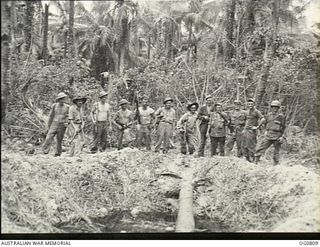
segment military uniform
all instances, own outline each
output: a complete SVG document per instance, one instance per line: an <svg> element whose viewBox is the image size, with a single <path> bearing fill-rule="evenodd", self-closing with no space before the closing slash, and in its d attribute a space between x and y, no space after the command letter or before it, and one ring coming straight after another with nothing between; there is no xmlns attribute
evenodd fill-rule
<svg viewBox="0 0 320 247"><path fill-rule="evenodd" d="M69 105L68 105L64 103L60 104L61 103L55 103L51 106L51 110L49 116L49 128L45 141L43 145L43 150L44 154L48 154L50 149L50 146L52 142L54 137L56 136L57 143L56 147L55 156L60 156L62 152L62 142L66 129L68 125L68 117Z"/></svg>
<svg viewBox="0 0 320 247"><path fill-rule="evenodd" d="M283 114L279 113L269 113L266 117L266 132L264 136L262 136L257 145L255 156L256 156L256 160L259 160L260 156L262 156L268 148L272 145L274 146L274 154L273 156L274 164L278 164L279 163L280 151L281 143L278 139L283 136L284 131L285 127L285 118Z"/></svg>
<svg viewBox="0 0 320 247"><path fill-rule="evenodd" d="M103 103L99 101L94 104L92 110L92 114L96 114L96 123L94 127L94 139L91 148L91 152L95 153L95 151L96 153L99 147L100 151L105 151L107 146L107 133L108 129L107 128L110 123L107 121L110 121L110 105L106 102ZM99 98L106 97L108 93L104 92L101 92Z"/></svg>
<svg viewBox="0 0 320 247"><path fill-rule="evenodd" d="M259 121L263 119L263 116L261 112L255 108L251 110L250 109L246 111L246 124L245 124L243 137L242 144L242 150L243 154L247 159L251 161L251 157L253 160L257 142L257 130L252 129L252 127L258 127Z"/></svg>
<svg viewBox="0 0 320 247"><path fill-rule="evenodd" d="M124 110L120 109L121 110L117 111L115 118L115 122L119 125L126 128L118 130L118 150L122 149L123 147L123 145L127 145L131 142L130 131L130 126L127 125L130 124L133 122L133 116L132 111L131 111L127 109Z"/></svg>
<svg viewBox="0 0 320 247"><path fill-rule="evenodd" d="M209 125L209 132L211 143L211 156L216 155L217 146L219 149L220 156L224 156L224 150L226 134L226 127L228 123L227 120L227 115L223 112L217 113L219 112L212 112L210 116Z"/></svg>
<svg viewBox="0 0 320 247"><path fill-rule="evenodd" d="M159 152L162 142L163 144L163 152L166 152L165 153L169 150L170 144L170 138L172 137L173 133L174 123L176 120L176 113L174 109L173 108L167 109L164 107L160 107L155 113L156 116L160 119L158 127L158 138L157 142L155 146L155 152Z"/></svg>
<svg viewBox="0 0 320 247"><path fill-rule="evenodd" d="M235 142L236 142L237 148L237 156L240 157L242 156L242 147L241 147L243 135L242 131L243 131L245 125L246 119L246 111L240 109L238 110L234 110L230 112L229 117L230 122L229 124L231 133L227 141L226 147L228 155L230 153L233 148Z"/></svg>
<svg viewBox="0 0 320 247"><path fill-rule="evenodd" d="M204 151L206 143L208 127L209 125L209 121L211 110L207 105L204 105L199 109L198 114L198 118L200 121L199 127L200 133L200 143L198 153L199 156L204 156Z"/></svg>
<svg viewBox="0 0 320 247"><path fill-rule="evenodd" d="M75 129L74 130L75 134L77 135L73 141L72 146L71 144L70 156L72 156L75 154L79 154L81 151L83 147L84 143L84 135L82 129L82 127L84 123L84 118L82 106L81 108L79 108L75 105L74 105L69 108L69 121L72 121Z"/></svg>
<svg viewBox="0 0 320 247"><path fill-rule="evenodd" d="M197 138L196 131L196 123L198 115L196 111L193 115L191 112L187 112L180 118L177 124L177 128L181 131L180 132L181 154L186 154L188 148L189 154L193 154L194 153L196 144L198 140Z"/></svg>
<svg viewBox="0 0 320 247"><path fill-rule="evenodd" d="M138 129L137 138L137 146L140 147L142 146L142 142L144 138L145 145L147 149L147 150L151 150L151 127L154 111L152 108L148 106L145 110L143 107L139 107L140 121L141 123Z"/></svg>

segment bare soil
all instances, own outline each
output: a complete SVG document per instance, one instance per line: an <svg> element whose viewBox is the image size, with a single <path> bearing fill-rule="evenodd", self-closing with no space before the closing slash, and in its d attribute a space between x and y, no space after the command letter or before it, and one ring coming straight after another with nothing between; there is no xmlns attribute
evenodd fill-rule
<svg viewBox="0 0 320 247"><path fill-rule="evenodd" d="M93 154L82 153L80 157L68 157L67 153L63 153L61 157L55 157L51 155L44 155L37 151L33 154L28 154L24 151L14 150L7 145L2 145L1 168L2 177L1 182L2 193L1 202L2 217L1 221L2 233L48 233L83 232L87 233L98 232L174 232L178 210L178 197L180 186L179 175L186 166L194 168L194 212L196 224L196 231L221 232L249 232L253 231L272 232L318 232L320 228L320 209L319 176L313 167L304 167L298 159L285 159L280 166L273 166L268 157L257 166L238 158L230 157L198 158L178 155L176 149L166 155L127 148L120 151L112 150L103 153Z"/></svg>

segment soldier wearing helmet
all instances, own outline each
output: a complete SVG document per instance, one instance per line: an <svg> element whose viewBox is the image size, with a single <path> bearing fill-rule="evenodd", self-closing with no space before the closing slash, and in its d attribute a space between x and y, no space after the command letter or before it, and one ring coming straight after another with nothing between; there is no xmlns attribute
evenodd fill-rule
<svg viewBox="0 0 320 247"><path fill-rule="evenodd" d="M176 113L172 106L173 100L173 99L169 97L164 99L163 103L164 107L159 108L155 113L156 118L157 118L156 122L158 122L158 139L155 145L155 152L159 152L161 147L161 144L163 144L163 153L167 153L169 149L170 145L170 139L172 138L173 134L173 130L175 129L176 119Z"/></svg>
<svg viewBox="0 0 320 247"><path fill-rule="evenodd" d="M43 150L44 154L48 154L50 149L50 146L54 137L56 136L57 144L55 154L55 156L60 156L62 152L62 142L68 123L68 119L69 105L65 103L68 96L64 93L62 92L57 95L56 99L56 103L55 103L51 106L51 110L49 114L48 127L48 132L45 141L43 145Z"/></svg>
<svg viewBox="0 0 320 247"><path fill-rule="evenodd" d="M215 103L215 111L211 112L209 121L208 134L210 136L211 150L211 156L216 155L217 153L217 148L219 148L219 150L220 156L224 156L225 152L224 151L225 142L226 134L226 127L229 123L228 118L225 112L222 111L222 105L219 103Z"/></svg>
<svg viewBox="0 0 320 247"><path fill-rule="evenodd" d="M282 143L284 139L285 121L285 117L280 111L281 103L277 100L275 100L270 103L271 111L266 117L265 126L266 124L266 132L264 136L260 139L257 145L255 156L255 163L257 164L260 160L260 158L271 145L275 146L274 147L274 153L273 157L274 165L278 165L280 156L280 148Z"/></svg>
<svg viewBox="0 0 320 247"><path fill-rule="evenodd" d="M229 114L229 124L230 134L227 141L226 146L226 151L228 156L230 154L235 142L236 142L237 148L237 156L240 157L242 156L242 146L241 148L242 140L242 136L243 136L242 132L244 128L246 120L246 111L242 110L241 107L242 104L240 100L235 100L234 103L234 108Z"/></svg>
<svg viewBox="0 0 320 247"><path fill-rule="evenodd" d="M129 102L125 99L121 99L119 102L120 110L118 110L115 116L114 122L115 124L118 128L119 129L118 134L118 150L122 149L124 145L125 146L129 146L130 145L132 141L130 133L130 128L134 123L134 117L132 112L128 108L128 104Z"/></svg>
<svg viewBox="0 0 320 247"><path fill-rule="evenodd" d="M208 131L210 115L212 110L213 104L213 100L211 95L209 95L205 97L206 101L204 105L199 108L198 117L198 118L200 121L199 127L200 133L200 143L198 152L198 156L200 157L204 157L204 153L207 139L207 131Z"/></svg>

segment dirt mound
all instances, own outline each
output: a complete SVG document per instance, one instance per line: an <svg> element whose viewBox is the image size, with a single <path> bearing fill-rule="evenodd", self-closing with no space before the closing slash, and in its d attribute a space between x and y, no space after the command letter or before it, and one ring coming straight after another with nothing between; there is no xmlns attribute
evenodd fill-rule
<svg viewBox="0 0 320 247"><path fill-rule="evenodd" d="M319 176L307 168L298 165L273 167L267 164L255 165L234 157L196 158L172 154L164 155L131 149L89 155L84 153L79 157L55 157L40 154L28 156L7 150L3 151L1 159L2 167L2 232L50 232L107 232L122 231L154 232L173 231L177 210L180 181L179 175L187 165L195 170L194 209L197 230L218 231L293 231L297 229L288 221L295 222L295 226L299 225L299 231L319 231L318 202L320 198L318 187ZM129 223L133 227L126 227Z"/></svg>

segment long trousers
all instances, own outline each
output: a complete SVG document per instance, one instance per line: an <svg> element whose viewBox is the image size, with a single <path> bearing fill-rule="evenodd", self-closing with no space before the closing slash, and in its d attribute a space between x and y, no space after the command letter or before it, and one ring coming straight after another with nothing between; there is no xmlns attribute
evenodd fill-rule
<svg viewBox="0 0 320 247"><path fill-rule="evenodd" d="M180 137L181 153L186 155L188 150L189 154L193 154L195 150L195 145L197 142L197 135L196 137L195 133L188 133L182 132L180 133Z"/></svg>
<svg viewBox="0 0 320 247"><path fill-rule="evenodd" d="M79 132L74 139L71 145L70 151L69 155L72 156L80 154L83 148L84 144L84 134L82 129L81 131L81 124L75 124L75 128L74 133L75 133Z"/></svg>
<svg viewBox="0 0 320 247"><path fill-rule="evenodd" d="M142 146L143 141L145 145L147 150L151 150L151 126L149 125L141 125L137 132L137 147L139 148L143 147Z"/></svg>
<svg viewBox="0 0 320 247"><path fill-rule="evenodd" d="M275 164L279 164L280 154L281 143L277 140L269 140L268 138L264 137L262 137L259 141L257 145L255 156L260 158L260 156L264 155L265 151L272 145L274 146L273 160Z"/></svg>
<svg viewBox="0 0 320 247"><path fill-rule="evenodd" d="M200 143L198 153L199 156L204 156L204 152L207 138L207 134L208 124L202 124L198 127L200 128Z"/></svg>
<svg viewBox="0 0 320 247"><path fill-rule="evenodd" d="M224 156L224 152L225 140L227 138L223 137L214 137L210 136L211 146L211 156L218 154L216 153L218 147L219 149L220 156Z"/></svg>
<svg viewBox="0 0 320 247"><path fill-rule="evenodd" d="M237 151L237 157L241 157L242 155L242 141L243 135L241 131L239 130L235 130L235 132L230 135L227 140L226 147L226 151L227 155L231 155L230 154L233 148L235 143L236 143Z"/></svg>
<svg viewBox="0 0 320 247"><path fill-rule="evenodd" d="M43 145L43 152L46 154L48 154L50 150L50 147L54 137L56 136L56 141L57 141L55 153L56 156L60 156L62 152L62 143L64 135L66 130L66 126L65 123L63 123L53 122L50 127L46 137L45 141Z"/></svg>
<svg viewBox="0 0 320 247"><path fill-rule="evenodd" d="M253 162L254 160L254 156L256 148L257 140L257 134L255 130L245 130L244 133L242 140L242 152L248 161Z"/></svg>
<svg viewBox="0 0 320 247"><path fill-rule="evenodd" d="M96 152L98 149L98 147L100 151L104 151L106 150L107 142L107 121L98 121L94 127L94 138L91 149L91 152Z"/></svg>
<svg viewBox="0 0 320 247"><path fill-rule="evenodd" d="M130 128L127 128L123 130L119 130L118 133L117 140L118 138L118 150L120 150L124 147L132 147L133 145L131 136L130 132Z"/></svg>
<svg viewBox="0 0 320 247"><path fill-rule="evenodd" d="M155 151L158 152L159 152L161 145L162 143L163 145L163 151L166 152L169 150L170 146L170 138L172 137L173 133L173 125L169 123L164 122L160 122L158 128L158 138L157 142L155 146Z"/></svg>

